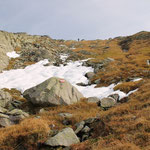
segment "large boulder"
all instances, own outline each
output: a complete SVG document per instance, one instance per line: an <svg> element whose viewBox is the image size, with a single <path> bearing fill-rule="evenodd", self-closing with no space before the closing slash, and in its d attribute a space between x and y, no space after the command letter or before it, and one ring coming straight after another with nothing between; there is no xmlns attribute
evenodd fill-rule
<svg viewBox="0 0 150 150"><path fill-rule="evenodd" d="M63 79L57 77L53 77L36 86L25 91L23 94L25 98L33 103L33 104L43 106L63 105L61 104L67 105L72 104L80 100L83 96L78 90L67 81Z"/></svg>
<svg viewBox="0 0 150 150"><path fill-rule="evenodd" d="M45 143L45 145L54 146L69 146L73 144L79 143L80 142L78 138L74 132L73 129L69 128L66 128L64 129L54 136L55 137L50 137Z"/></svg>

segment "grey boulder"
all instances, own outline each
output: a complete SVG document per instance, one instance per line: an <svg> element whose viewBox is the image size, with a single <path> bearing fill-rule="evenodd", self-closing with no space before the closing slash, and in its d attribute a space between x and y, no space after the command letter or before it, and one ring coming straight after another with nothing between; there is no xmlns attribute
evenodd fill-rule
<svg viewBox="0 0 150 150"><path fill-rule="evenodd" d="M67 105L72 104L79 101L83 96L78 90L67 81L64 79L62 79L57 77L53 77L36 86L27 90L23 93L23 95L26 99L30 101L35 105L45 106L62 105Z"/></svg>
<svg viewBox="0 0 150 150"><path fill-rule="evenodd" d="M78 138L74 132L72 128L66 128L62 130L60 132L54 136L49 138L45 143L45 145L54 146L69 146L73 144L79 143L80 142Z"/></svg>
<svg viewBox="0 0 150 150"><path fill-rule="evenodd" d="M101 100L99 98L95 97L88 97L87 100L88 103L97 103Z"/></svg>
<svg viewBox="0 0 150 150"><path fill-rule="evenodd" d="M12 96L7 92L3 91L5 90L0 90L0 107L6 108L4 107L6 107L10 104L12 100Z"/></svg>
<svg viewBox="0 0 150 150"><path fill-rule="evenodd" d="M110 97L106 98L101 99L101 104L100 102L101 107L105 108L109 108L112 107L117 103L116 100Z"/></svg>

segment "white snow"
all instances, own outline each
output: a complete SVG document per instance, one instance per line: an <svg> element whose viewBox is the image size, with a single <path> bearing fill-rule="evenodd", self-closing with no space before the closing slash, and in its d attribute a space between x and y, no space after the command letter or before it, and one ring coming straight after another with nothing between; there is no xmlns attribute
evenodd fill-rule
<svg viewBox="0 0 150 150"><path fill-rule="evenodd" d="M142 78L137 78L131 81L133 81L134 82L142 80Z"/></svg>
<svg viewBox="0 0 150 150"><path fill-rule="evenodd" d="M48 60L43 60L35 64L28 66L24 69L19 69L7 71L3 71L0 75L0 88L15 88L23 92L27 89L28 89L37 85L50 78L51 77L58 77L63 78L70 82L73 85L86 97L88 97L95 96L99 98L103 98L108 96L111 94L117 93L119 94L121 98L128 96L128 95L123 92L119 91L114 91L113 89L115 86L115 84L111 84L111 85L107 87L95 88L94 89L95 85L88 86L82 87L84 86L77 86L76 84L81 82L84 83L88 83L88 82L87 78L83 75L88 72L92 72L94 68L82 66L83 61L80 61L70 62L65 66L62 65L58 67L53 65L49 66L45 66L43 65L48 63Z"/></svg>
<svg viewBox="0 0 150 150"><path fill-rule="evenodd" d="M9 52L5 54L10 58L16 58L21 56L14 51L11 51L13 52Z"/></svg>
<svg viewBox="0 0 150 150"><path fill-rule="evenodd" d="M60 56L60 59L64 62L69 56L70 55L64 54Z"/></svg>

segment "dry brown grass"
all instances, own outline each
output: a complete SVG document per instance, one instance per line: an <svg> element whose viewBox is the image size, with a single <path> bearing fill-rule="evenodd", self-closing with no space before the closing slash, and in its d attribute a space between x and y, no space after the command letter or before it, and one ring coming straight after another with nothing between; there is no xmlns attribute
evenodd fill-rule
<svg viewBox="0 0 150 150"><path fill-rule="evenodd" d="M74 124L90 117L94 117L98 115L112 130L111 134L107 136L103 137L97 137L93 139L90 139L85 142L78 144L73 145L72 148L74 150L97 150L101 149L106 150L150 150L150 90L149 92L150 85L150 67L146 64L146 60L150 58L150 44L149 40L133 40L131 44L128 52L123 52L118 44L119 40L117 38L112 40L106 40L84 41L77 42L73 41L66 41L64 44L71 47L73 44L75 47L74 52L77 52L81 50L85 50L89 52L94 52L96 55L86 56L85 57L93 57L92 61L97 62L108 57L116 59L110 65L106 66L104 70L97 73L94 80L101 78L101 84L97 86L108 85L112 83L117 83L123 80L123 83L115 87L115 90L119 89L127 93L131 90L138 89L134 94L130 95L127 102L111 108L107 111L103 111L95 104L89 104L84 100L78 103L72 105L47 108L45 113L38 114L46 126L48 125L55 124L55 129L61 129L65 127L62 122L64 119L57 114L64 112L72 113L73 117L69 118L70 126L74 128ZM7 146L5 142L6 140L12 142L9 139L17 139L20 134L22 137L22 134L18 132L26 130L25 134L25 138L33 134L25 129L30 125L26 124L22 127L20 123L19 125L13 126L9 128L3 129L0 130L2 137L0 141L2 141L2 146ZM134 78L136 77L141 77L144 79L142 81L134 82L126 82L130 78ZM15 138L11 138L7 135L14 135L15 132ZM32 116L31 121L35 122L34 116ZM32 130L37 134L40 132L36 130ZM14 140L12 145L17 143ZM98 127L94 130L96 130L98 133ZM32 125L29 129L34 128ZM109 48L104 48L107 46ZM43 133L43 129L41 132Z"/></svg>
<svg viewBox="0 0 150 150"><path fill-rule="evenodd" d="M100 109L97 105L93 103L91 104L92 103L87 103L86 100L81 100L81 102L78 102L78 103L67 106L60 106L51 108L47 108L47 111L41 114L38 114L42 117L40 118L49 122L54 122L55 126L57 129L61 129L61 128L65 127L62 122L65 119L63 118L57 114L62 113L67 113L65 112L70 113L74 115L72 117L68 119L70 121L72 128L74 124L86 119L90 117L94 117L99 113Z"/></svg>
<svg viewBox="0 0 150 150"><path fill-rule="evenodd" d="M114 90L119 90L124 92L127 93L136 89L139 88L142 82L143 81L138 81L134 82L132 81L130 82L125 82L121 83L116 86L115 86Z"/></svg>
<svg viewBox="0 0 150 150"><path fill-rule="evenodd" d="M109 126L112 130L111 134L107 136L89 140L84 143L78 144L73 146L72 149L75 150L88 150L88 146L92 150L97 150L101 149L108 150L122 150L120 149L127 150L136 150L134 149L141 150L149 150L150 140L150 93L149 89L150 85L150 80L148 79L149 80L144 80L141 84L137 92L136 92L130 96L129 97L129 101L112 108L107 111L99 111L99 115L101 119L105 122L105 124ZM98 133L98 128L97 131L94 131Z"/></svg>
<svg viewBox="0 0 150 150"><path fill-rule="evenodd" d="M24 102L28 101L22 96L21 92L15 89L10 89L4 88L3 90L7 92L11 95L14 100L18 100Z"/></svg>
<svg viewBox="0 0 150 150"><path fill-rule="evenodd" d="M5 146L6 150L11 149L16 150L14 149L19 149L20 146L23 146L27 148L28 149L32 149L36 148L37 144L37 143L44 142L46 139L47 135L48 135L50 130L48 125L47 122L41 119L25 119L25 120L20 123L21 124L11 126L3 129L0 129L0 149L4 149Z"/></svg>

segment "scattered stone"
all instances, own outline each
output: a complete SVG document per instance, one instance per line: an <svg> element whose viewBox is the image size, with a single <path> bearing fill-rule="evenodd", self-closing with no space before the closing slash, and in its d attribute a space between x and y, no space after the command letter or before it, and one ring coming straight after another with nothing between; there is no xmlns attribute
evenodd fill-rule
<svg viewBox="0 0 150 150"><path fill-rule="evenodd" d="M25 91L23 94L26 99L30 101L35 105L46 106L63 105L67 105L72 104L79 101L80 99L80 98L84 97L78 90L67 81L64 79L59 78L55 77L53 77L36 86Z"/></svg>
<svg viewBox="0 0 150 150"><path fill-rule="evenodd" d="M119 100L119 94L113 94L108 96L108 97L115 99L117 103Z"/></svg>
<svg viewBox="0 0 150 150"><path fill-rule="evenodd" d="M80 82L82 83L77 83L78 86L87 86L87 84Z"/></svg>
<svg viewBox="0 0 150 150"><path fill-rule="evenodd" d="M5 114L1 113L0 114L0 118L5 118L9 119L9 116Z"/></svg>
<svg viewBox="0 0 150 150"><path fill-rule="evenodd" d="M76 127L75 133L77 134L84 128L85 122L84 121L80 121L82 122L78 123L75 125Z"/></svg>
<svg viewBox="0 0 150 150"><path fill-rule="evenodd" d="M100 84L101 80L102 79L98 79L93 82L96 84Z"/></svg>
<svg viewBox="0 0 150 150"><path fill-rule="evenodd" d="M78 143L80 142L78 138L74 132L72 128L66 128L62 130L60 132L54 136L49 138L45 143L45 145L54 146L66 146L66 147L71 145L74 144Z"/></svg>
<svg viewBox="0 0 150 150"><path fill-rule="evenodd" d="M11 102L8 107L9 112L10 111L14 109L18 108L18 109L22 106L23 102L18 100L15 100L11 101Z"/></svg>
<svg viewBox="0 0 150 150"><path fill-rule="evenodd" d="M87 126L85 126L82 130L82 132L86 133L90 132L91 129Z"/></svg>
<svg viewBox="0 0 150 150"><path fill-rule="evenodd" d="M76 126L77 128L75 132L79 138L81 142L88 139L92 136L95 136L96 132L98 135L96 136L105 136L109 134L109 129L101 119L96 117L97 118L93 117L80 122L81 123L76 124Z"/></svg>
<svg viewBox="0 0 150 150"><path fill-rule="evenodd" d="M94 77L95 73L91 72L87 72L85 75L85 77L89 78L87 79L92 79Z"/></svg>
<svg viewBox="0 0 150 150"><path fill-rule="evenodd" d="M70 125L71 123L71 121L67 119L64 119L62 122L63 125Z"/></svg>
<svg viewBox="0 0 150 150"><path fill-rule="evenodd" d="M1 118L0 116L0 127L7 127L14 124L11 120L10 122L10 119L6 118Z"/></svg>
<svg viewBox="0 0 150 150"><path fill-rule="evenodd" d="M23 110L17 109L15 109L13 110L8 113L10 120L16 123L17 123L21 120L27 117L29 117L29 114L28 113L21 111Z"/></svg>
<svg viewBox="0 0 150 150"><path fill-rule="evenodd" d="M100 100L101 104L101 108L102 107L105 109L107 109L114 106L116 104L116 100L112 98L108 97L110 98L104 98Z"/></svg>
<svg viewBox="0 0 150 150"><path fill-rule="evenodd" d="M8 110L2 107L0 107L0 113L7 113L8 111Z"/></svg>
<svg viewBox="0 0 150 150"><path fill-rule="evenodd" d="M58 115L64 118L71 118L73 115L74 114L68 113L59 113Z"/></svg>
<svg viewBox="0 0 150 150"><path fill-rule="evenodd" d="M9 103L12 101L12 97L9 93L4 91L5 90L0 90L0 107L6 108L7 106L8 108Z"/></svg>
<svg viewBox="0 0 150 150"><path fill-rule="evenodd" d="M39 113L43 113L47 111L43 108L42 107L39 111Z"/></svg>
<svg viewBox="0 0 150 150"><path fill-rule="evenodd" d="M90 124L94 122L94 121L98 119L94 117L90 118L89 118L85 120L85 124Z"/></svg>
<svg viewBox="0 0 150 150"><path fill-rule="evenodd" d="M88 99L87 97L87 102L92 103L97 103L101 100L99 98L95 97L89 97Z"/></svg>

